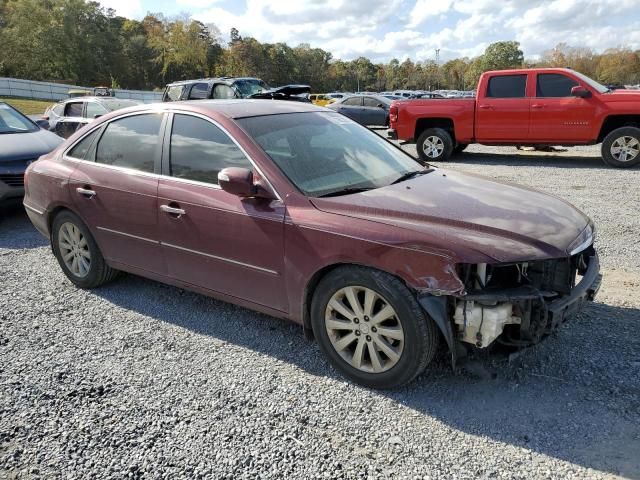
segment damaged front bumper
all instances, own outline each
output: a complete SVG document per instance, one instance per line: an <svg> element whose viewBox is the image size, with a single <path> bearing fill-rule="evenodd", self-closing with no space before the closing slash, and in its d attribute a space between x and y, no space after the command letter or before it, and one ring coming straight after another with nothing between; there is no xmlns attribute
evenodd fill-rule
<svg viewBox="0 0 640 480"><path fill-rule="evenodd" d="M444 296L436 296L424 294L418 296L418 301L439 327L450 349L454 366L458 358L466 353L465 343L474 345L479 348L487 347L495 341L504 344L520 347L533 345L578 313L585 303L594 299L600 288L602 279L599 258L592 246L589 253L582 256L579 272L582 277L568 292L562 293L531 284L505 288L481 288L470 290L460 295Z"/></svg>

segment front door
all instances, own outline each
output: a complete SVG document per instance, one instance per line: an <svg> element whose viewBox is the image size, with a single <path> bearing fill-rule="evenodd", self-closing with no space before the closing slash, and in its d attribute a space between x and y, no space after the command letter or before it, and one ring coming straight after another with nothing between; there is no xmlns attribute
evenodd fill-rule
<svg viewBox="0 0 640 480"><path fill-rule="evenodd" d="M223 191L218 185L217 173L225 167L241 167L255 170L247 156L222 129L210 120L189 114L174 114L169 130L171 134L169 148L165 148L163 163L163 175L159 183L159 226L161 243L170 276L187 283L282 311L288 310L284 285L284 252L283 235L285 210L282 201L239 197Z"/></svg>
<svg viewBox="0 0 640 480"><path fill-rule="evenodd" d="M367 97L363 97L362 122L365 125L378 126L382 126L386 125L386 112L381 101L373 97Z"/></svg>
<svg viewBox="0 0 640 480"><path fill-rule="evenodd" d="M530 139L535 142L559 142L578 143L592 141L593 131L592 121L596 118L596 101L593 97L583 98L571 96L572 87L579 86L579 82L566 75L558 73L541 73L537 75L536 88L536 96L531 101Z"/></svg>
<svg viewBox="0 0 640 480"><path fill-rule="evenodd" d="M478 91L479 97L476 103L476 138L479 143L502 143L524 142L528 138L530 115L530 99L526 96L527 74L498 75L490 77L487 83L487 90L482 94Z"/></svg>
<svg viewBox="0 0 640 480"><path fill-rule="evenodd" d="M129 116L111 121L104 127L100 127L70 150L66 161L76 165L70 177L69 186L76 210L89 227L106 259L129 266L161 274L166 271L160 249L157 226L158 218L157 194L161 147L160 135L164 115L155 113Z"/></svg>

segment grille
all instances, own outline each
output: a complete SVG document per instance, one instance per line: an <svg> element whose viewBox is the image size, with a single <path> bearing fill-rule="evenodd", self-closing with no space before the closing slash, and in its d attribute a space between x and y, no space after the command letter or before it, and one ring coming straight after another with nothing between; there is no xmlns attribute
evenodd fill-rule
<svg viewBox="0 0 640 480"><path fill-rule="evenodd" d="M12 187L24 187L24 174L20 173L21 174L0 174L0 181Z"/></svg>

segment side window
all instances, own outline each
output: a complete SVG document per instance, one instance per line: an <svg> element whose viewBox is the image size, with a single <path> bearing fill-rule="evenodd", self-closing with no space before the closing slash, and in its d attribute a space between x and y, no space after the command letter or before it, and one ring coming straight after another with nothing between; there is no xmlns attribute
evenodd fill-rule
<svg viewBox="0 0 640 480"><path fill-rule="evenodd" d="M129 168L147 172L153 172L159 137L159 132L162 121L162 114L142 114L115 120L108 124L98 144L96 152L96 162L116 166Z"/></svg>
<svg viewBox="0 0 640 480"><path fill-rule="evenodd" d="M537 90L536 97L571 97L571 88L580 85L576 81L562 74L538 74L537 79Z"/></svg>
<svg viewBox="0 0 640 480"><path fill-rule="evenodd" d="M203 119L187 115L177 114L174 117L171 136L170 157L170 172L173 177L188 179L213 184L218 184L218 172L227 167L239 167L251 169L252 165L248 159L230 137L214 124Z"/></svg>
<svg viewBox="0 0 640 480"><path fill-rule="evenodd" d="M235 93L233 89L227 85L223 84L218 84L214 86L213 95L213 99L230 99L235 98Z"/></svg>
<svg viewBox="0 0 640 480"><path fill-rule="evenodd" d="M487 91L487 97L498 98L521 98L525 97L527 75L503 75L501 76L494 76L489 79Z"/></svg>
<svg viewBox="0 0 640 480"><path fill-rule="evenodd" d="M64 110L64 104L56 104L53 108L52 110L55 115L59 117L63 116Z"/></svg>
<svg viewBox="0 0 640 480"><path fill-rule="evenodd" d="M83 102L70 102L66 104L65 109L64 116L69 117L82 117L83 109Z"/></svg>
<svg viewBox="0 0 640 480"><path fill-rule="evenodd" d="M90 149L100 130L100 128L98 128L86 136L75 145L67 154L67 156L77 159L85 160Z"/></svg>
<svg viewBox="0 0 640 480"><path fill-rule="evenodd" d="M183 85L174 85L176 86L171 86L167 88L163 101L179 101L183 91Z"/></svg>
<svg viewBox="0 0 640 480"><path fill-rule="evenodd" d="M191 88L188 99L206 99L208 90L208 83L195 83Z"/></svg>
<svg viewBox="0 0 640 480"><path fill-rule="evenodd" d="M351 106L361 106L361 97L351 97L353 98L349 98L343 102L344 105Z"/></svg>
<svg viewBox="0 0 640 480"><path fill-rule="evenodd" d="M378 107L382 102L372 97L364 97L363 101L365 107L371 107L378 108Z"/></svg>
<svg viewBox="0 0 640 480"><path fill-rule="evenodd" d="M96 115L103 115L108 113L107 109L98 103L96 102L88 102L86 108L86 117L92 119L96 117Z"/></svg>

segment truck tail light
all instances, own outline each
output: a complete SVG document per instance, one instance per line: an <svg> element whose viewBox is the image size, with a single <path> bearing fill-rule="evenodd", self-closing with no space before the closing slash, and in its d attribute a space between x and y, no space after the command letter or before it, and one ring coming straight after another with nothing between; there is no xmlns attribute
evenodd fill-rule
<svg viewBox="0 0 640 480"><path fill-rule="evenodd" d="M394 125L398 120L398 108L396 104L392 104L390 108L389 119L391 128L392 126L392 129Z"/></svg>

